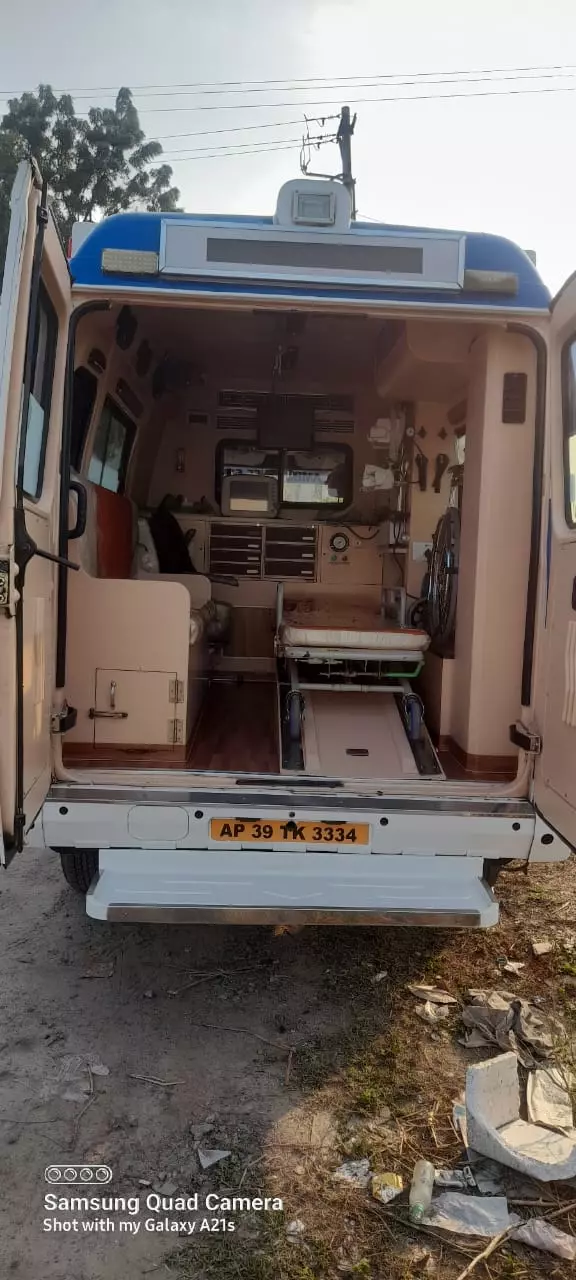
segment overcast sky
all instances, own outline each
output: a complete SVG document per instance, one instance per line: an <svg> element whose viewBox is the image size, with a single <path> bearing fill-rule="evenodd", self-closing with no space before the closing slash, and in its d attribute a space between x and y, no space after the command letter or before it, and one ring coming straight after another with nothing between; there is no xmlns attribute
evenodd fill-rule
<svg viewBox="0 0 576 1280"><path fill-rule="evenodd" d="M47 82L60 89L74 90L77 109L113 100L105 92L89 93L95 86L167 86L224 81L299 80L307 78L397 76L408 80L423 73L499 70L563 67L562 73L543 72L539 79L500 79L468 85L377 85L344 89L320 83L299 92L274 89L247 94L155 96L134 90L146 135L161 138L186 208L195 211L272 213L280 184L299 173L298 149L228 157L183 158L192 148L245 144L263 146L300 138L302 116L336 112L344 101L357 102L358 122L352 151L360 214L390 222L498 232L537 252L539 270L554 291L576 267L576 160L574 146L576 91L576 6L572 0L486 0L473 6L457 0L408 0L402 5L379 0L166 0L161 5L144 0L30 0L20 5L1 4L0 89L3 96ZM499 90L502 96L366 103L357 100L395 95L470 93ZM313 168L337 172L339 156L333 146L314 156ZM551 89L562 84L568 92L509 93L521 87ZM245 131L178 137L168 136L239 128Z"/></svg>

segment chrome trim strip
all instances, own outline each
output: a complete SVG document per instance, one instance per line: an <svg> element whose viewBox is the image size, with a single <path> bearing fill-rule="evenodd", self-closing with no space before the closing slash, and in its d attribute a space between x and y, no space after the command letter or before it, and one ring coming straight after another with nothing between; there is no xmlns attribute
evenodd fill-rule
<svg viewBox="0 0 576 1280"><path fill-rule="evenodd" d="M232 787L210 790L192 790L161 788L116 787L62 783L53 783L45 801L79 803L170 804L215 807L229 806L233 812L247 808L253 811L259 805L282 810L317 807L356 812L455 814L474 816L501 816L507 818L534 818L533 805L526 799L499 797L452 797L444 799L435 796L412 798L359 795L322 790L292 791L288 780L283 779L286 783L285 790L266 790L265 782L247 792Z"/></svg>
<svg viewBox="0 0 576 1280"><path fill-rule="evenodd" d="M98 294L105 298L114 293L126 294L136 292L143 297L179 299L182 304L198 308L205 305L223 309L244 309L247 304L253 307L259 304L266 309L273 303L276 307L283 303L287 310L309 310L312 304L315 310L362 312L369 315L372 310L379 314L388 309L392 311L426 312L433 311L456 318L463 313L471 316L486 315L499 319L504 323L510 315L528 317L549 317L548 307L528 307L466 303L365 299L352 299L336 295L333 299L311 293L304 298L288 296L284 293L248 294L201 291L197 295L191 290L141 286L127 281L123 285L78 284L72 288L73 296Z"/></svg>
<svg viewBox="0 0 576 1280"><path fill-rule="evenodd" d="M359 910L288 908L183 907L113 904L107 908L106 920L120 922L181 923L272 926L280 924L318 926L413 926L443 928L479 928L481 924L480 912L476 910L439 911L391 909L375 910L369 909Z"/></svg>

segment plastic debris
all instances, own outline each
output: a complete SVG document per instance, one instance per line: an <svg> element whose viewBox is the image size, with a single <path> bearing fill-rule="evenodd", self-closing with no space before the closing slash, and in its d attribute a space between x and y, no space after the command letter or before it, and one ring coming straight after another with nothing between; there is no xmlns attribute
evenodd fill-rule
<svg viewBox="0 0 576 1280"><path fill-rule="evenodd" d="M403 1181L402 1176L392 1172L385 1172L380 1174L376 1174L372 1175L371 1190L372 1196L381 1203L385 1204L389 1203L397 1197L403 1190Z"/></svg>
<svg viewBox="0 0 576 1280"><path fill-rule="evenodd" d="M482 1195L493 1195L497 1196L503 1194L503 1182L504 1172L502 1166L496 1162L485 1158L474 1153L470 1153L473 1169L473 1174L478 1192Z"/></svg>
<svg viewBox="0 0 576 1280"><path fill-rule="evenodd" d="M470 1003L462 1010L462 1021L469 1032L461 1042L467 1048L498 1046L502 1051L514 1050L523 1066L531 1068L552 1057L554 1049L553 1029L555 1025L527 1001L519 998L510 993L501 991L471 990L469 994Z"/></svg>
<svg viewBox="0 0 576 1280"><path fill-rule="evenodd" d="M369 1158L364 1158L359 1160L345 1162L334 1171L333 1176L334 1180L341 1181L360 1188L364 1188L368 1187L371 1175Z"/></svg>
<svg viewBox="0 0 576 1280"><path fill-rule="evenodd" d="M198 1148L197 1152L199 1161L202 1169L205 1170L217 1163L231 1156L231 1150L215 1149L206 1149Z"/></svg>
<svg viewBox="0 0 576 1280"><path fill-rule="evenodd" d="M411 1221L415 1223L421 1222L430 1207L435 1176L435 1169L429 1160L421 1159L415 1163L409 1195L409 1216Z"/></svg>
<svg viewBox="0 0 576 1280"><path fill-rule="evenodd" d="M568 1234L549 1223L544 1219L534 1218L524 1223L516 1230L512 1234L511 1238L525 1244L563 1259L570 1260L576 1260L576 1237Z"/></svg>
<svg viewBox="0 0 576 1280"><path fill-rule="evenodd" d="M388 977L388 971L381 971L373 976L372 981L373 984L378 984L384 980Z"/></svg>
<svg viewBox="0 0 576 1280"><path fill-rule="evenodd" d="M475 1177L469 1165L459 1169L436 1169L435 1174L435 1185L447 1188L457 1188L464 1189L469 1188L476 1189L477 1185Z"/></svg>
<svg viewBox="0 0 576 1280"><path fill-rule="evenodd" d="M106 1076L110 1074L109 1068L103 1064L97 1056L91 1053L75 1055L62 1055L54 1076L45 1081L41 1090L42 1101L59 1095L63 1100L71 1102L83 1102L92 1094L91 1076Z"/></svg>
<svg viewBox="0 0 576 1280"><path fill-rule="evenodd" d="M450 1009L448 1005L444 1004L434 1004L428 1000L421 1006L417 1007L415 1011L417 1016L423 1020L432 1024L436 1024L444 1020L450 1016Z"/></svg>
<svg viewBox="0 0 576 1280"><path fill-rule="evenodd" d="M504 972L516 976L520 976L521 971L525 966L525 962L513 961L507 961L502 967Z"/></svg>
<svg viewBox="0 0 576 1280"><path fill-rule="evenodd" d="M467 1068L466 1084L467 1135L470 1147L479 1153L529 1176L545 1182L570 1178L576 1176L576 1130L572 1129L567 1133L520 1119L520 1095L516 1055L508 1053Z"/></svg>
<svg viewBox="0 0 576 1280"><path fill-rule="evenodd" d="M468 1153L468 1141L467 1128L466 1107L463 1093L460 1098L456 1099L453 1103L452 1119L454 1127L460 1134L465 1149Z"/></svg>
<svg viewBox="0 0 576 1280"><path fill-rule="evenodd" d="M549 954L553 949L553 943L547 939L543 939L539 941L533 939L531 943L533 955L536 957L540 957Z"/></svg>
<svg viewBox="0 0 576 1280"><path fill-rule="evenodd" d="M436 1198L422 1221L427 1225L432 1225L458 1234L493 1237L521 1222L519 1215L509 1213L506 1197L479 1197L448 1191Z"/></svg>
<svg viewBox="0 0 576 1280"><path fill-rule="evenodd" d="M427 984L408 984L408 990L419 999L436 1004L445 1005L456 1005L458 1002L456 998L446 991Z"/></svg>
<svg viewBox="0 0 576 1280"><path fill-rule="evenodd" d="M527 1118L535 1124L570 1132L573 1128L574 1120L572 1103L569 1090L570 1081L559 1067L551 1067L537 1069L528 1076L527 1087Z"/></svg>
<svg viewBox="0 0 576 1280"><path fill-rule="evenodd" d="M286 1237L290 1243L299 1243L305 1232L305 1225L300 1219L295 1219L288 1224L286 1228Z"/></svg>

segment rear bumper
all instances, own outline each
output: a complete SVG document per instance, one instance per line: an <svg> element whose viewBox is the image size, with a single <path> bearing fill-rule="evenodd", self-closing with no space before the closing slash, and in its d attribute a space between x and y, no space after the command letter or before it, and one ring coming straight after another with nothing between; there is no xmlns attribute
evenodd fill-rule
<svg viewBox="0 0 576 1280"><path fill-rule="evenodd" d="M99 851L99 873L88 891L86 902L88 915L101 920L239 924L344 925L415 925L445 928L487 927L498 922L498 903L482 878L483 858L458 856L396 857L358 854L279 852L242 849L232 853L210 850L118 849Z"/></svg>

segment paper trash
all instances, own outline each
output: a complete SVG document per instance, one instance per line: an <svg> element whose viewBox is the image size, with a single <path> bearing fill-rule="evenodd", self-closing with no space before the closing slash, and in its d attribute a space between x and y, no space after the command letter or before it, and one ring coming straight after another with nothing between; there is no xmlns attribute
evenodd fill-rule
<svg viewBox="0 0 576 1280"><path fill-rule="evenodd" d="M395 1173L390 1172L386 1172L381 1174L374 1174L372 1178L371 1187L372 1196L381 1203L386 1204L395 1199L403 1190L403 1181L401 1176Z"/></svg>
<svg viewBox="0 0 576 1280"><path fill-rule="evenodd" d="M350 1161L344 1163L336 1169L332 1176L334 1180L341 1181L360 1188L366 1188L370 1180L370 1163L367 1157L357 1161Z"/></svg>
<svg viewBox="0 0 576 1280"><path fill-rule="evenodd" d="M529 1120L536 1124L563 1130L572 1131L574 1122L573 1110L566 1075L557 1067L537 1069L528 1076L527 1087L527 1110Z"/></svg>
<svg viewBox="0 0 576 1280"><path fill-rule="evenodd" d="M427 984L408 984L407 988L413 995L422 1000L428 1002L441 1005L455 1005L459 1002L451 994L446 991Z"/></svg>

